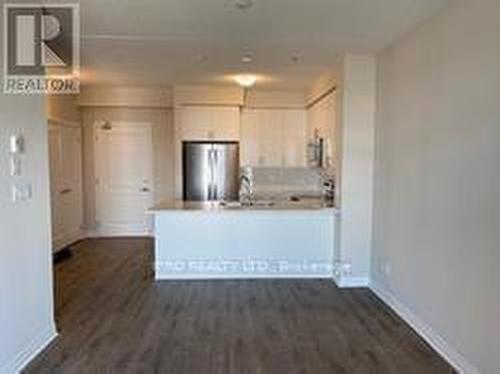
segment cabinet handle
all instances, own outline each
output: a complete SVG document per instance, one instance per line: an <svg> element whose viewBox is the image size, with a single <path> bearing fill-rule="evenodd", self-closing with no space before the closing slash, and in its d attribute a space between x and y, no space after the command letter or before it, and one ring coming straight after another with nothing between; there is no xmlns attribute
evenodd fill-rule
<svg viewBox="0 0 500 374"><path fill-rule="evenodd" d="M60 194L63 195L68 194L72 192L72 189L68 188L66 189L64 189L60 191Z"/></svg>
<svg viewBox="0 0 500 374"><path fill-rule="evenodd" d="M148 192L151 190L149 188L145 187L143 188L142 189L141 187L140 192Z"/></svg>

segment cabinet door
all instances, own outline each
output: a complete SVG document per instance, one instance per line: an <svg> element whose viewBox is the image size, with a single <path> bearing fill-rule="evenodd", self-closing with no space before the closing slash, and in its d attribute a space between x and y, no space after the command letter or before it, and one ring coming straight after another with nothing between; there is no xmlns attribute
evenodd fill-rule
<svg viewBox="0 0 500 374"><path fill-rule="evenodd" d="M240 120L240 110L236 107L212 107L190 106L178 108L178 114L179 122L177 125L178 137L182 140L239 140Z"/></svg>
<svg viewBox="0 0 500 374"><path fill-rule="evenodd" d="M257 166L258 164L260 151L259 142L259 131L260 129L258 125L259 121L259 113L255 110L243 110L241 121L241 152L240 157L242 166Z"/></svg>
<svg viewBox="0 0 500 374"><path fill-rule="evenodd" d="M259 166L272 167L277 167L282 166L283 158L283 136L282 115L281 111L275 110L261 110L259 116L259 136L260 148L258 164Z"/></svg>
<svg viewBox="0 0 500 374"><path fill-rule="evenodd" d="M240 141L240 109L237 107L214 107L209 109L211 116L211 130L214 134L214 138L218 140L229 141Z"/></svg>
<svg viewBox="0 0 500 374"><path fill-rule="evenodd" d="M263 109L261 110L249 109L243 111L242 124L242 160L244 165L252 166L273 167L300 167L306 165L306 142L307 120L305 110L271 109Z"/></svg>
<svg viewBox="0 0 500 374"><path fill-rule="evenodd" d="M286 167L303 167L307 165L306 154L307 122L306 112L303 110L283 110L282 135L282 149L283 153L282 164Z"/></svg>
<svg viewBox="0 0 500 374"><path fill-rule="evenodd" d="M281 165L281 118L280 114L273 110L251 109L246 109L242 119L242 144L243 164L247 166L273 167Z"/></svg>
<svg viewBox="0 0 500 374"><path fill-rule="evenodd" d="M260 167L274 166L278 163L276 153L279 148L279 136L276 135L278 130L276 118L273 118L272 111L268 110L263 110L249 109L244 111L242 119L241 141L242 145L242 164L248 166L262 166Z"/></svg>
<svg viewBox="0 0 500 374"><path fill-rule="evenodd" d="M177 109L179 122L177 125L177 130L179 139L188 141L213 139L215 135L213 131L212 116L209 110L211 108L201 107L196 107L182 107Z"/></svg>

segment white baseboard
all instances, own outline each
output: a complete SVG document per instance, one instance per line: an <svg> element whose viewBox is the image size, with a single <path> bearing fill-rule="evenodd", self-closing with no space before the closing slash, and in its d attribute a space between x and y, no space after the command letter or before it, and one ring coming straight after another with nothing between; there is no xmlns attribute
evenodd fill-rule
<svg viewBox="0 0 500 374"><path fill-rule="evenodd" d="M57 337L57 333L54 326L52 325L39 332L31 341L23 351L22 351L12 360L8 362L2 367L0 367L0 373L11 374L19 373L40 353Z"/></svg>
<svg viewBox="0 0 500 374"><path fill-rule="evenodd" d="M84 239L98 238L97 231L94 229L86 229L85 232Z"/></svg>
<svg viewBox="0 0 500 374"><path fill-rule="evenodd" d="M128 231L108 231L102 230L94 231L96 230L91 230L86 232L85 238L101 238L124 237L154 237L153 233L148 231L144 232Z"/></svg>
<svg viewBox="0 0 500 374"><path fill-rule="evenodd" d="M342 276L338 277L333 277L334 281L339 288L353 288L368 287L370 284L370 279L367 277L351 277Z"/></svg>
<svg viewBox="0 0 500 374"><path fill-rule="evenodd" d="M458 372L465 374L478 374L479 370L472 365L468 360L455 349L448 344L445 339L444 339L400 301L391 293L386 291L382 288L373 283L370 284L370 289L392 309L420 335L429 345L452 365Z"/></svg>
<svg viewBox="0 0 500 374"><path fill-rule="evenodd" d="M86 233L82 230L80 230L65 238L57 239L53 240L53 253L55 253L78 241L83 239L86 237Z"/></svg>
<svg viewBox="0 0 500 374"><path fill-rule="evenodd" d="M155 278L157 281L168 280L241 280L264 279L332 279L332 274L316 273L295 274L293 273L268 274L262 273L188 273L182 273L162 272L157 270L155 274Z"/></svg>

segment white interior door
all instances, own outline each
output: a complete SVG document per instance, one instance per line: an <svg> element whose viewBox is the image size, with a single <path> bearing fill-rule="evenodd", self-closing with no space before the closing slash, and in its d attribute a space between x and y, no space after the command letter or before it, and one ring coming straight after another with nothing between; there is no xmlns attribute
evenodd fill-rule
<svg viewBox="0 0 500 374"><path fill-rule="evenodd" d="M153 158L152 125L148 123L124 122L113 122L106 125L96 125L96 156L95 160L96 170L96 210L98 234L103 236L124 235L149 235L152 231L152 220L146 211L153 205Z"/></svg>
<svg viewBox="0 0 500 374"><path fill-rule="evenodd" d="M49 149L51 193L52 232L53 250L56 251L82 238L83 211L82 192L82 163L81 128L62 124L51 121L49 123Z"/></svg>
<svg viewBox="0 0 500 374"><path fill-rule="evenodd" d="M60 243L64 241L64 216L62 208L60 192L63 178L62 173L62 157L61 159L62 140L59 128L50 124L49 125L48 139L49 155L50 183L51 195L51 213L52 231L53 251L57 250Z"/></svg>
<svg viewBox="0 0 500 374"><path fill-rule="evenodd" d="M82 155L81 132L81 128L64 127L60 127L61 147L61 172L62 176L59 187L59 193L62 215L63 213L63 224L64 236L69 241L74 241L80 238L83 220L82 181Z"/></svg>

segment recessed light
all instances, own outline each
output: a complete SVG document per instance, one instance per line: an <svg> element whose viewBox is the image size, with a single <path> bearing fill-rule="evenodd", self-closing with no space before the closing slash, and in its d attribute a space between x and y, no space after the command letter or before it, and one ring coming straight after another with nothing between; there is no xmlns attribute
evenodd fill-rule
<svg viewBox="0 0 500 374"><path fill-rule="evenodd" d="M251 87L256 84L257 78L255 75L247 74L241 74L243 75L238 75L234 77L234 80L241 86L246 88Z"/></svg>
<svg viewBox="0 0 500 374"><path fill-rule="evenodd" d="M245 10L251 8L253 5L253 0L236 0L235 5L236 8L238 9Z"/></svg>
<svg viewBox="0 0 500 374"><path fill-rule="evenodd" d="M242 57L241 61L246 64L253 62L253 57L249 54L247 54Z"/></svg>

